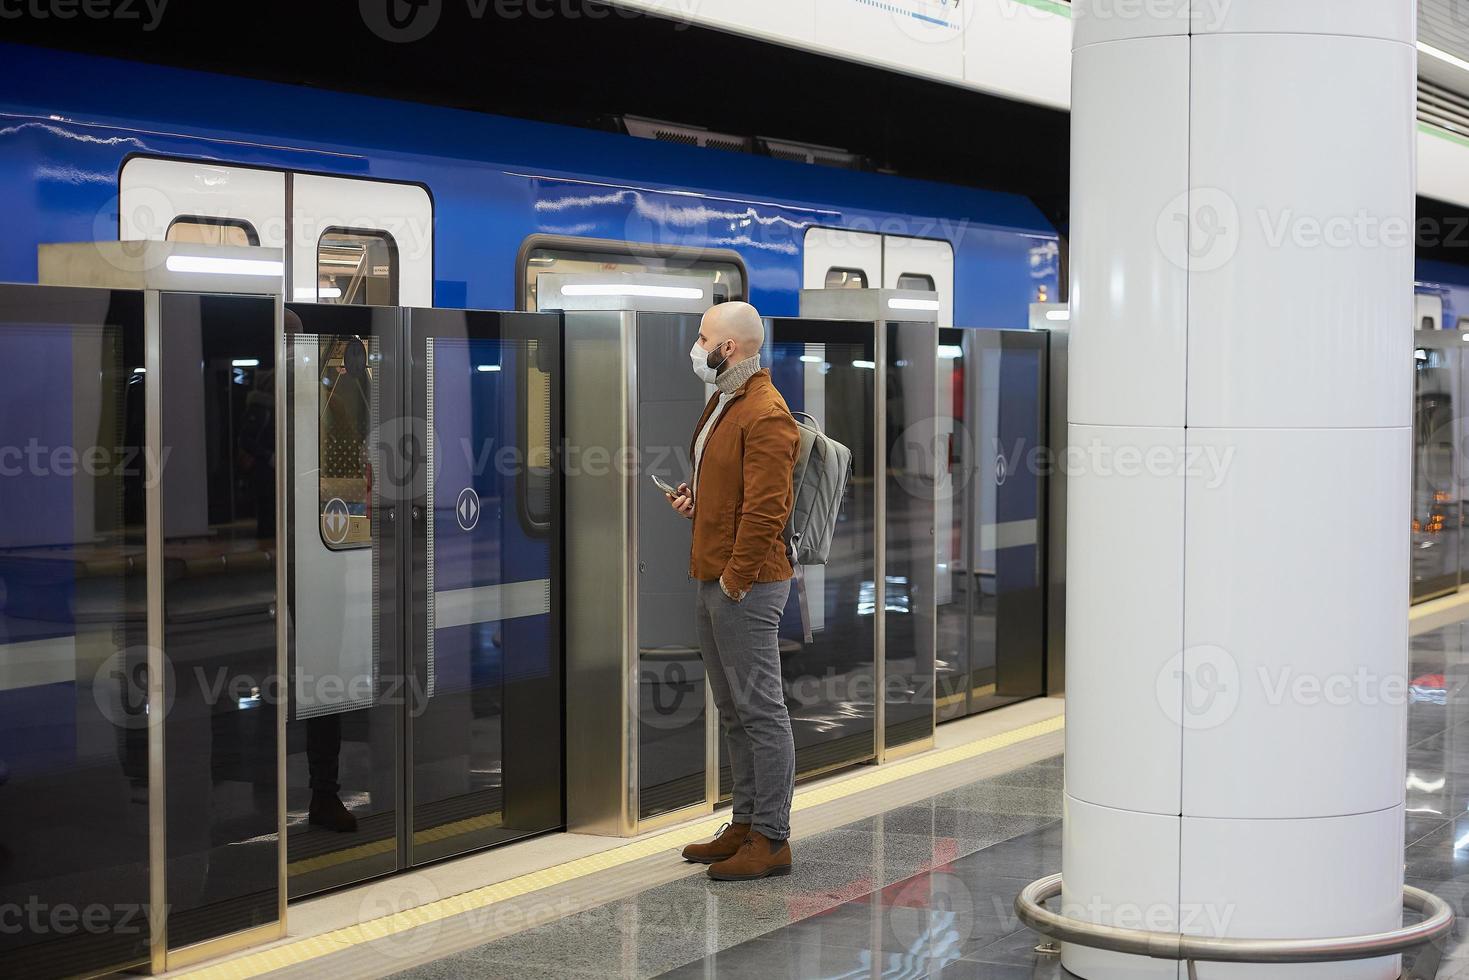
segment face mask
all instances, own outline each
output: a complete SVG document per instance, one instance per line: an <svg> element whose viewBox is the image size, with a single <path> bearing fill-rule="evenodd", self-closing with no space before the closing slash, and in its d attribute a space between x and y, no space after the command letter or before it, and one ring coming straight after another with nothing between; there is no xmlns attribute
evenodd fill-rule
<svg viewBox="0 0 1469 980"><path fill-rule="evenodd" d="M728 359L727 355L719 360L718 363L713 363L714 352L705 352L696 341L690 351L691 366L694 373L707 384L714 384L717 378L719 369Z"/></svg>

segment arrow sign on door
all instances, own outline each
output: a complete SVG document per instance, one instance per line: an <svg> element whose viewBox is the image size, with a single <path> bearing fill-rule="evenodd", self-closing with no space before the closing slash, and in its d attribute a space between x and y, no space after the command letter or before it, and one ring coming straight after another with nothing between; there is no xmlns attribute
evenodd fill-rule
<svg viewBox="0 0 1469 980"><path fill-rule="evenodd" d="M458 496L456 506L456 515L460 528L465 531L472 531L477 524L481 508L480 500L473 487L466 487Z"/></svg>
<svg viewBox="0 0 1469 980"><path fill-rule="evenodd" d="M323 509L322 518L323 533L328 543L332 545L339 545L345 542L351 527L350 512L347 504L340 498L332 498Z"/></svg>

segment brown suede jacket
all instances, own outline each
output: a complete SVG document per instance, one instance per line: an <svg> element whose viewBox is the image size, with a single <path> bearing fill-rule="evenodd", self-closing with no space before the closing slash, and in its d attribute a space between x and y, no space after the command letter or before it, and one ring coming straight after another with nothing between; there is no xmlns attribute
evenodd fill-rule
<svg viewBox="0 0 1469 980"><path fill-rule="evenodd" d="M792 476L799 446L798 429L785 402L772 383L768 369L761 369L733 394L706 441L699 464L692 536L690 575L698 581L713 581L722 577L729 591L743 594L754 583L788 580L794 572L787 558L783 532L793 505ZM694 441L719 400L717 394L710 399L694 431Z"/></svg>

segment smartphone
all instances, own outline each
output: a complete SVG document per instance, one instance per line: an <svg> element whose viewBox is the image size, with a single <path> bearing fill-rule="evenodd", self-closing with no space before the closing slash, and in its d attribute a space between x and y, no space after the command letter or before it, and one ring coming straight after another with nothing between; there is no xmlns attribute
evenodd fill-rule
<svg viewBox="0 0 1469 980"><path fill-rule="evenodd" d="M680 496L679 491L660 478L657 474L650 473L650 477L657 487L668 496L673 497Z"/></svg>

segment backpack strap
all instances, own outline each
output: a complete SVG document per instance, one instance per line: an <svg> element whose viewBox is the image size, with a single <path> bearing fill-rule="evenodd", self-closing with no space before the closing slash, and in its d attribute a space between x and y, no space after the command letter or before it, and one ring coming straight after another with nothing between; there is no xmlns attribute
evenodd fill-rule
<svg viewBox="0 0 1469 980"><path fill-rule="evenodd" d="M818 432L823 432L822 427L816 417L806 412L795 411L790 413L793 418L804 418L809 420L810 427L814 428Z"/></svg>
<svg viewBox="0 0 1469 980"><path fill-rule="evenodd" d="M796 561L796 551L793 541L787 540L787 555L793 570L793 574L797 594L800 619L804 642L808 645L814 643L809 606L809 602L805 584L804 567Z"/></svg>

